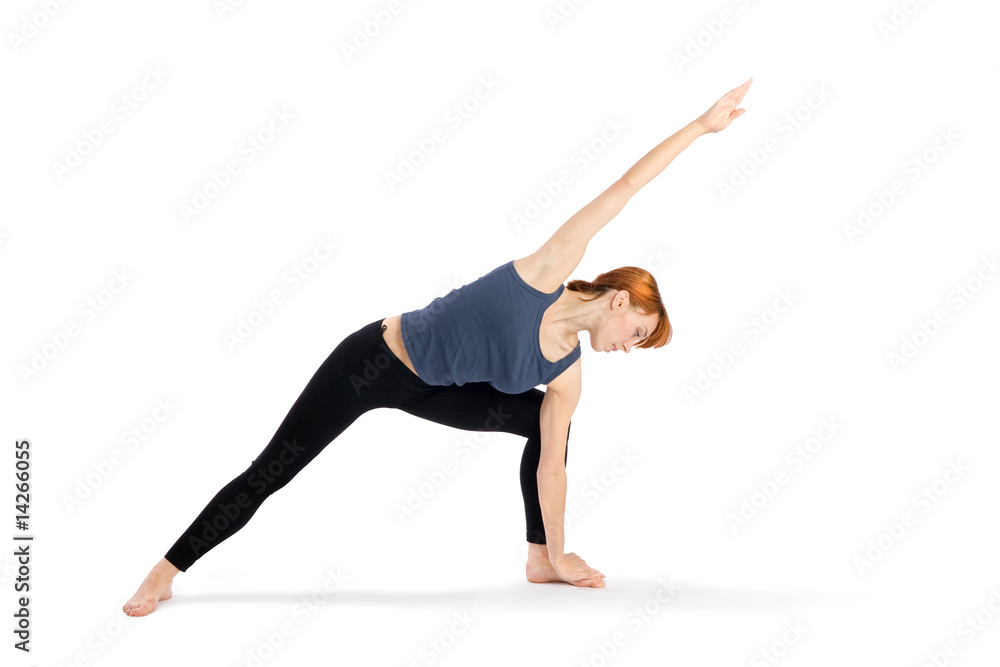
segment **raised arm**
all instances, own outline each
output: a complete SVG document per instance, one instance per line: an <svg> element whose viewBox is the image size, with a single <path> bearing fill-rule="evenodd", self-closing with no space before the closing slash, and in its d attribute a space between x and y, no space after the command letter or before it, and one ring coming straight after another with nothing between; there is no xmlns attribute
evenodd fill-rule
<svg viewBox="0 0 1000 667"><path fill-rule="evenodd" d="M746 111L738 105L752 83L751 79L721 98L707 111L653 148L596 198L581 209L559 227L546 243L533 254L515 261L516 268L528 283L546 292L552 292L565 282L580 263L591 239L622 210L631 197L663 171L675 158L697 138L704 134L721 131Z"/></svg>

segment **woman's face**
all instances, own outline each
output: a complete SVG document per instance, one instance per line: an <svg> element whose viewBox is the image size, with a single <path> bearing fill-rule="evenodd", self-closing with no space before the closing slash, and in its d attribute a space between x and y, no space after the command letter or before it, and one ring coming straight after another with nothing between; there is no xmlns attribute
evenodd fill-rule
<svg viewBox="0 0 1000 667"><path fill-rule="evenodd" d="M610 301L611 317L598 330L596 335L592 341L592 348L601 352L615 352L620 351L628 353L633 346L647 337L656 326L658 319L655 314L645 314L635 311L630 305L628 292L620 289Z"/></svg>

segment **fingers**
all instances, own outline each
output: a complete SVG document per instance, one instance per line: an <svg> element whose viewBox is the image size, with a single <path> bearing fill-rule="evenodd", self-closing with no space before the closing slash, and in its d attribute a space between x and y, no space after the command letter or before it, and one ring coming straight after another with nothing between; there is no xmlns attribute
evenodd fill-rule
<svg viewBox="0 0 1000 667"><path fill-rule="evenodd" d="M577 582L583 581L584 582L589 581L602 580L606 578L604 574L593 568L581 568L581 569L568 573L569 576L564 576L563 578L570 581Z"/></svg>
<svg viewBox="0 0 1000 667"><path fill-rule="evenodd" d="M606 585L604 580L600 578L586 578L571 582L573 586L581 587L602 588Z"/></svg>
<svg viewBox="0 0 1000 667"><path fill-rule="evenodd" d="M736 87L727 93L722 99L734 101L737 105L747 91L753 79L751 78L739 86Z"/></svg>
<svg viewBox="0 0 1000 667"><path fill-rule="evenodd" d="M740 100L743 98L752 82L752 77L732 91L733 99L736 104L739 104Z"/></svg>

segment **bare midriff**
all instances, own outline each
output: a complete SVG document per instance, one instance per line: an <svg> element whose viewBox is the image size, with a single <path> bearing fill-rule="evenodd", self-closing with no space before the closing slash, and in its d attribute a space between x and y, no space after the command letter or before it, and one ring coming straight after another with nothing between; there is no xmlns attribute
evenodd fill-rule
<svg viewBox="0 0 1000 667"><path fill-rule="evenodd" d="M405 348L400 327L401 315L398 315L384 319L382 323L386 328L382 333L383 337L393 354L402 361L405 366L412 372L419 377Z"/></svg>

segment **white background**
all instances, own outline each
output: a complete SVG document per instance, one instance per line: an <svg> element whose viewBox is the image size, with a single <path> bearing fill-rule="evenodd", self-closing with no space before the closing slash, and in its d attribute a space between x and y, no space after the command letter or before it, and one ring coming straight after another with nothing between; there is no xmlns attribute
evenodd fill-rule
<svg viewBox="0 0 1000 667"><path fill-rule="evenodd" d="M4 8L0 267L3 325L3 570L4 665L233 665L350 664L759 665L926 664L987 665L1000 653L1000 595L996 419L1000 285L989 265L1000 249L996 220L997 4L890 2L593 2L535 3L403 2L384 28L371 21L388 3L220 3L48 2L15 1ZM233 537L175 580L175 597L141 620L124 617L120 607L206 501L259 453L312 373L342 338L370 321L413 309L535 248L649 150L751 76L745 114L724 132L698 139L594 238L574 277L589 279L618 265L644 266L658 279L675 334L667 348L612 355L594 353L583 333L584 391L569 440L569 499L583 510L569 525L567 545L608 575L603 591L524 581L523 513L517 479L522 438L494 433L469 457L468 434L385 409L364 415ZM32 457L32 655L13 650L13 442L30 438ZM394 509L449 460L458 469L404 522ZM275 288L286 298L236 347L225 340ZM390 188L386 179L439 127L446 137L401 184ZM242 167L196 216L182 215L230 159ZM319 237L339 244L299 286L282 278L313 255ZM277 108L295 117L250 159L241 145L266 128ZM538 197L563 169L572 179L555 198ZM787 455L812 439L814 454L799 467ZM338 570L346 579L338 593L322 594L324 581ZM344 51L366 27L376 35L351 56ZM471 108L460 125L447 120L455 103ZM541 214L517 227L531 199ZM133 448L122 437L132 428L146 432ZM860 207L877 213L864 228L857 225ZM177 406L158 423L157 400ZM961 477L945 477L951 461L967 469ZM620 453L635 462L610 472ZM793 305L771 310L783 291ZM92 141L104 118L112 131Z"/></svg>

